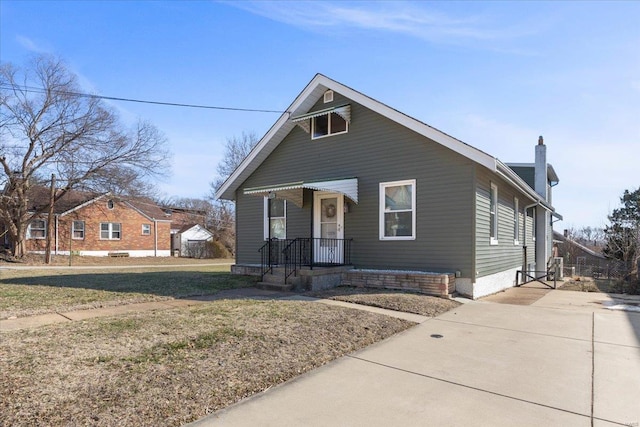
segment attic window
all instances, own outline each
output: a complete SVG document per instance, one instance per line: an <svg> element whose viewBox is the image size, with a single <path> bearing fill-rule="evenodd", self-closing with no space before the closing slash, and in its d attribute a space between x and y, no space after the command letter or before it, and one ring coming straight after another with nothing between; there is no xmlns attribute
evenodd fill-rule
<svg viewBox="0 0 640 427"><path fill-rule="evenodd" d="M337 134L348 132L348 128L351 121L351 106L350 104L334 107L312 112L295 117L292 117L291 121L299 126L306 132L311 134L313 139L315 139Z"/></svg>
<svg viewBox="0 0 640 427"><path fill-rule="evenodd" d="M335 112L330 112L332 113L312 118L312 139L314 139L337 134L342 133L346 133L348 129L347 121Z"/></svg>
<svg viewBox="0 0 640 427"><path fill-rule="evenodd" d="M107 208L110 210L114 209L114 204L113 200L108 200L107 203Z"/></svg>
<svg viewBox="0 0 640 427"><path fill-rule="evenodd" d="M334 97L334 92L331 90L327 90L324 94L323 100L325 104L333 101Z"/></svg>

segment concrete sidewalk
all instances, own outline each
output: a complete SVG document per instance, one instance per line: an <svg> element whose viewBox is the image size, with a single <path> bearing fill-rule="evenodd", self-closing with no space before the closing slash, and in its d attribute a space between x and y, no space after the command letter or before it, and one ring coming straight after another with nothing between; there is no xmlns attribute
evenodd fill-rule
<svg viewBox="0 0 640 427"><path fill-rule="evenodd" d="M424 316L346 302L315 298L284 292L265 290L249 287L224 290L212 295L198 296L190 298L169 299L163 300L119 305L96 308L50 313L38 315L0 320L0 332L6 332L39 327L52 324L86 320L92 318L116 316L127 314L160 310L204 304L212 301L224 299L253 299L264 300L271 299L295 301L311 301L325 304L345 307L387 315L420 324L429 318Z"/></svg>
<svg viewBox="0 0 640 427"><path fill-rule="evenodd" d="M196 422L192 426L376 426L462 426L640 426L640 313L607 311L603 304L609 299L606 295L564 291L550 291L529 306L479 302L469 303L390 338L239 403Z"/></svg>

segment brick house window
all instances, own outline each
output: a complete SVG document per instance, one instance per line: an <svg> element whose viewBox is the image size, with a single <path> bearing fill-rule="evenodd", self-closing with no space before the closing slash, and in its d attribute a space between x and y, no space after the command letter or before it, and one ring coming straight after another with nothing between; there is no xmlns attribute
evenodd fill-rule
<svg viewBox="0 0 640 427"><path fill-rule="evenodd" d="M72 226L72 238L76 240L84 240L85 234L85 222L83 221L73 221Z"/></svg>
<svg viewBox="0 0 640 427"><path fill-rule="evenodd" d="M46 238L46 234L47 224L46 220L42 219L35 219L30 222L28 226L26 235L28 239L42 239Z"/></svg>
<svg viewBox="0 0 640 427"><path fill-rule="evenodd" d="M100 223L100 238L103 240L120 240L121 236L121 223Z"/></svg>
<svg viewBox="0 0 640 427"><path fill-rule="evenodd" d="M150 235L151 233L151 224L142 224L142 235Z"/></svg>

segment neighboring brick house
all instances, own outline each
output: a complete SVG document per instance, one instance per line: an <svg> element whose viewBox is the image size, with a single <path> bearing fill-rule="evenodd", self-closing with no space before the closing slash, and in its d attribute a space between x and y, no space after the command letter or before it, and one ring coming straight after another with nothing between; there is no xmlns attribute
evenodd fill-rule
<svg viewBox="0 0 640 427"><path fill-rule="evenodd" d="M170 256L171 236L170 238L171 218L171 211L166 211L149 199L115 196L108 193L100 194L76 191L70 191L57 201L54 207L54 221L51 252L55 254L67 255L71 252L78 255L101 256L117 253L132 256ZM47 214L32 219L26 231L26 251L31 252L44 252L46 242ZM30 192L29 204L35 210L47 204L49 190L43 187L33 187Z"/></svg>

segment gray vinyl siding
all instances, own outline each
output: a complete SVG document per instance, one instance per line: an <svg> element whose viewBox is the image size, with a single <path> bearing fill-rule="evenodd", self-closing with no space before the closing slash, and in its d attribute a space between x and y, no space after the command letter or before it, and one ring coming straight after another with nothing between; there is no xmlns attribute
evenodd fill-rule
<svg viewBox="0 0 640 427"><path fill-rule="evenodd" d="M534 221L535 209L529 209L527 213L526 220L526 241L522 243L527 245L527 266L535 263L535 255L534 226Z"/></svg>
<svg viewBox="0 0 640 427"><path fill-rule="evenodd" d="M262 198L243 194L243 188L293 182L357 177L360 203L344 200L349 203L349 212L345 214L345 238L353 238L352 263L358 268L400 269L451 272L460 271L463 277L471 277L473 258L474 197L473 184L474 162L378 114L342 97L336 93L333 104L318 103L313 111L350 102L352 121L348 133L312 140L310 135L296 126L263 163L239 188L236 194L238 215L237 263L259 263L258 249L263 241ZM379 241L379 183L416 179L416 239L407 241ZM312 191L306 191L303 209L289 203L287 213L287 238L308 237L310 233Z"/></svg>
<svg viewBox="0 0 640 427"><path fill-rule="evenodd" d="M531 166L510 166L510 168L528 184L531 188L535 188L535 166L533 165Z"/></svg>
<svg viewBox="0 0 640 427"><path fill-rule="evenodd" d="M524 208L530 201L497 176L485 168L478 166L476 188L476 265L477 277L482 277L517 267L521 267L523 260L523 241L524 225L523 216L520 217L520 238L518 244L514 244L514 196L519 199L519 209L522 213ZM492 182L498 186L498 245L492 245L490 241L490 216L489 212L490 194L490 186Z"/></svg>

